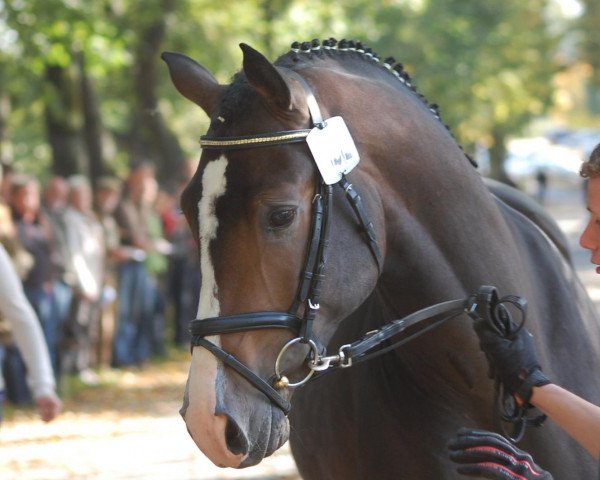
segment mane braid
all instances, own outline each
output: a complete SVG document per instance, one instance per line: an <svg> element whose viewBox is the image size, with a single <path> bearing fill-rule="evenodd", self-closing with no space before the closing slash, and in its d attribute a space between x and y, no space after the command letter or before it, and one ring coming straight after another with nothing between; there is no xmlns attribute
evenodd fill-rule
<svg viewBox="0 0 600 480"><path fill-rule="evenodd" d="M294 63L310 60L315 56L321 58L329 56L340 59L348 55L357 58L362 58L367 61L378 63L416 95L426 106L436 119L444 126L471 164L476 168L478 167L476 162L463 148L458 142L451 129L442 119L438 105L429 103L425 96L420 93L412 82L402 63L397 63L394 57L386 57L382 64L378 55L360 41L343 39L338 42L335 38L331 37L322 41L314 39L309 42L292 42L290 52L281 56L278 61L288 60Z"/></svg>

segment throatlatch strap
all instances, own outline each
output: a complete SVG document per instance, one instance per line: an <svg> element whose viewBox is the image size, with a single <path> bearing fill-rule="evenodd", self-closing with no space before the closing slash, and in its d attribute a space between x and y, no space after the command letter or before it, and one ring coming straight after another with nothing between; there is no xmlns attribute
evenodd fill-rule
<svg viewBox="0 0 600 480"><path fill-rule="evenodd" d="M367 238L369 248L375 260L379 270L381 273L381 253L378 245L373 223L369 220L360 196L353 187L347 180L345 176L342 176L342 178L338 183L343 189L347 199L348 199L358 219Z"/></svg>

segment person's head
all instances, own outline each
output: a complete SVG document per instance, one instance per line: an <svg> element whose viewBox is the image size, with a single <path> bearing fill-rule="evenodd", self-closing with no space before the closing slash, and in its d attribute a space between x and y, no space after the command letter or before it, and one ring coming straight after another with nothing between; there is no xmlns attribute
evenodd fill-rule
<svg viewBox="0 0 600 480"><path fill-rule="evenodd" d="M91 212L92 208L92 193L91 186L88 179L84 176L80 175L74 175L68 179L68 202L71 207L78 211L86 214Z"/></svg>
<svg viewBox="0 0 600 480"><path fill-rule="evenodd" d="M127 192L128 197L135 203L141 203L147 191L148 185L148 179L154 179L155 170L153 165L148 162L142 162L133 166L126 180Z"/></svg>
<svg viewBox="0 0 600 480"><path fill-rule="evenodd" d="M60 209L67 205L69 193L69 184L65 178L61 176L55 175L48 180L43 191L43 202L46 208L50 210Z"/></svg>
<svg viewBox="0 0 600 480"><path fill-rule="evenodd" d="M592 152L588 160L583 163L580 172L581 176L587 180L587 208L590 213L590 217L587 225L580 238L580 245L584 248L589 249L592 253L591 262L600 266L600 145L599 143ZM595 270L600 274L600 267Z"/></svg>
<svg viewBox="0 0 600 480"><path fill-rule="evenodd" d="M98 179L95 191L95 205L97 210L102 214L112 214L115 210L119 201L121 193L121 182L118 178L105 176Z"/></svg>
<svg viewBox="0 0 600 480"><path fill-rule="evenodd" d="M15 175L12 181L12 185L10 194L11 202L11 207L16 216L28 220L34 220L38 216L40 205L40 198L39 183L34 179L25 175Z"/></svg>
<svg viewBox="0 0 600 480"><path fill-rule="evenodd" d="M0 199L7 203L10 203L10 193L12 186L12 180L14 175L14 171L11 165L3 162L1 165L0 184Z"/></svg>
<svg viewBox="0 0 600 480"><path fill-rule="evenodd" d="M149 176L144 179L143 184L142 190L141 203L147 206L154 206L159 191L158 182L153 176Z"/></svg>

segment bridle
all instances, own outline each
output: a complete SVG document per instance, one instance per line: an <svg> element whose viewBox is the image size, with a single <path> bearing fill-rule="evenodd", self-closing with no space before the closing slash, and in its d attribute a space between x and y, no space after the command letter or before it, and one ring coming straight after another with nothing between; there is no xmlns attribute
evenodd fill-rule
<svg viewBox="0 0 600 480"><path fill-rule="evenodd" d="M291 307L287 312L257 312L215 317L190 321L191 346L202 346L237 372L263 393L287 415L290 409L289 401L281 396L279 391L300 386L308 381L316 371L325 365L334 366L333 357L325 357L325 347L313 336L313 324L318 311L329 243L329 231L331 220L333 185L325 183L322 176L318 174L312 208L311 232L304 267L300 275L300 282ZM298 335L283 347L276 361L274 379L270 382L265 381L224 350L204 338L210 335L259 330L263 329L287 329ZM200 144L203 149L222 150L234 150L304 142L312 129L303 129L261 134L251 136L221 137L202 136ZM366 241L379 269L381 269L381 255L374 228L365 210L360 196L343 175L338 184L342 188L356 215L366 236ZM285 352L296 343L306 344L310 347L309 366L313 365L308 375L301 381L292 384L279 370L282 358ZM305 80L295 72L288 70L290 74L304 89L313 127L321 129L326 126L311 88ZM341 351L339 365L350 366Z"/></svg>
<svg viewBox="0 0 600 480"><path fill-rule="evenodd" d="M286 312L268 311L239 314L192 320L190 324L191 347L202 346L241 375L287 415L290 410L290 402L279 392L303 385L317 374L321 374L334 368L345 368L384 354L464 313L474 316L483 310L492 322L498 315L498 311L505 302L513 303L513 298L498 300L494 287L482 287L478 293L465 298L443 302L419 310L401 319L395 320L378 329L367 333L359 340L341 346L336 354L327 356L325 348L313 334L313 324L318 311L329 243L329 231L331 223L333 185L325 182L320 172L317 177L312 210L311 232L304 267L300 275L300 282L290 309ZM205 339L206 336L259 330L282 329L292 331L296 336L284 345L276 359L273 376L267 380L263 379L222 348ZM202 149L221 150L234 150L304 142L314 128L322 129L328 124L323 118L311 88L302 76L291 70L287 71L304 89L313 127L309 129L282 131L249 136L217 137L202 136L200 142ZM381 273L381 255L373 225L368 216L358 193L342 173L337 185L343 189L345 197L352 207L361 226L366 242L378 268ZM309 352L306 361L309 371L305 378L295 383L290 383L281 370L282 359L289 348L298 343L309 345ZM497 399L506 397L496 391L496 409L501 412L502 420L515 424L515 430L521 437L525 426L540 423L539 418L531 419L522 412L499 404ZM393 342L388 341L408 328L430 319L435 319L424 327ZM523 311L523 319L520 329L526 319ZM385 342L389 343L384 347L379 347ZM491 314L490 306L495 305Z"/></svg>

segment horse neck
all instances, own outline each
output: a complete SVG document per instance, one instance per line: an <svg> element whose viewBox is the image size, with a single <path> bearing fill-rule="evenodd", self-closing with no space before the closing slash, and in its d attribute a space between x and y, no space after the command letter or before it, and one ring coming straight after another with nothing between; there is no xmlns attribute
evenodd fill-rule
<svg viewBox="0 0 600 480"><path fill-rule="evenodd" d="M482 281L492 270L497 278L510 277L509 268L503 258L514 249L509 228L479 176L455 144L441 142L437 152L427 145L418 153L416 148L404 150L406 161L397 157L391 161L398 170L397 174L386 175L385 187L380 189L386 221L386 259L382 275L378 285L388 306L399 316L427 305L464 296L465 288Z"/></svg>

